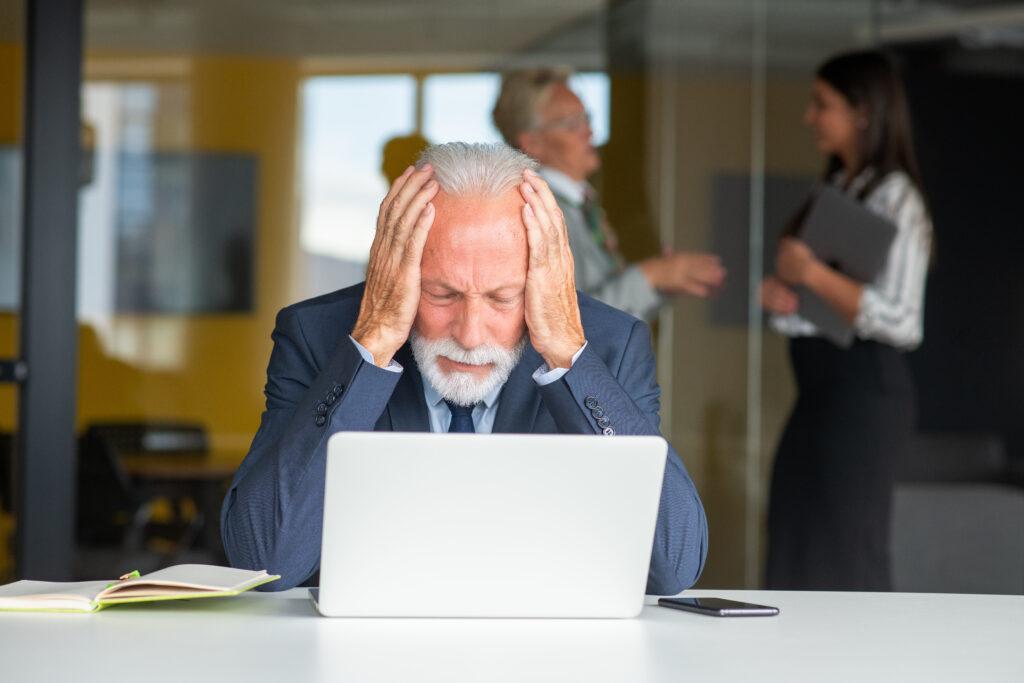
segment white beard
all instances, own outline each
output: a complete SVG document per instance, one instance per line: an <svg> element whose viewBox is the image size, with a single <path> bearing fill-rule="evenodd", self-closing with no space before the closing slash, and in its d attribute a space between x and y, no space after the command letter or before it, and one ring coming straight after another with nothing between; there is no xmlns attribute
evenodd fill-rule
<svg viewBox="0 0 1024 683"><path fill-rule="evenodd" d="M519 361L524 350L528 338L525 333L515 347L509 349L493 344L485 344L470 350L465 349L450 337L433 340L424 339L414 328L411 332L410 339L414 357L422 374L432 387L446 400L461 406L472 406L480 402L498 387L504 384ZM454 370L446 374L441 371L438 361L440 355L463 364L482 365L493 364L489 374L478 380L474 374Z"/></svg>

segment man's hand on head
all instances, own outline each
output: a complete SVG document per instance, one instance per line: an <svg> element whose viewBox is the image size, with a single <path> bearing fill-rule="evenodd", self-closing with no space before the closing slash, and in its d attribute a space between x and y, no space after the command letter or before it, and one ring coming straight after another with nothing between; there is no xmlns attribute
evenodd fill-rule
<svg viewBox="0 0 1024 683"><path fill-rule="evenodd" d="M529 251L525 297L525 318L532 345L544 359L550 369L571 367L572 357L586 343L575 289L574 264L563 215L546 183L534 172L526 169L520 191L526 202L522 210Z"/></svg>
<svg viewBox="0 0 1024 683"><path fill-rule="evenodd" d="M372 354L377 367L386 367L408 337L416 315L420 297L420 267L424 245L435 215L432 201L438 190L438 183L432 178L433 168L428 164L417 171L411 166L395 181L380 206L376 232L371 248L367 269L366 286L357 321L351 336Z"/></svg>

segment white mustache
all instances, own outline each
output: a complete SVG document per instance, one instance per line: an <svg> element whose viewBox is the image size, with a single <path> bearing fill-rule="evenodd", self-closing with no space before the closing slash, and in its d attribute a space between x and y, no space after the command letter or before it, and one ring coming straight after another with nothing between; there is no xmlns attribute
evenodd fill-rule
<svg viewBox="0 0 1024 683"><path fill-rule="evenodd" d="M460 405L472 405L481 401L495 389L505 383L521 357L529 338L524 334L514 348L508 349L496 344L486 344L470 349L462 348L452 337L429 340L422 338L414 328L410 336L414 357L425 380L444 398ZM477 378L474 373L455 370L444 374L437 365L440 357L444 357L454 362L477 366L491 365L483 378Z"/></svg>
<svg viewBox="0 0 1024 683"><path fill-rule="evenodd" d="M500 363L504 359L508 357L509 350L493 344L486 344L470 349L465 349L452 339L445 338L429 342L430 350L438 356L442 356L458 363L481 366Z"/></svg>

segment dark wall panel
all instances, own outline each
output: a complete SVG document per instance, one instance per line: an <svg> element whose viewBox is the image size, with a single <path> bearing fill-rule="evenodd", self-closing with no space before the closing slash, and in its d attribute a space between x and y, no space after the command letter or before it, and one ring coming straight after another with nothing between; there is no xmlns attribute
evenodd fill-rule
<svg viewBox="0 0 1024 683"><path fill-rule="evenodd" d="M1024 125L1024 78L952 73L926 60L911 61L905 75L914 119L918 156L933 215L937 241L936 256L928 283L924 345L910 356L919 392L920 422L922 430L996 432L1006 437L1012 455L1024 457L1021 426L1024 409L1024 271L1020 268L1024 249Z"/></svg>

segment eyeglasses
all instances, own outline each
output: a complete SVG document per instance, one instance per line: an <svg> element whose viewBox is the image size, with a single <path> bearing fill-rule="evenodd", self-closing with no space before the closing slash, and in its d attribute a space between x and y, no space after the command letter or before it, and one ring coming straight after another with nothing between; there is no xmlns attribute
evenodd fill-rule
<svg viewBox="0 0 1024 683"><path fill-rule="evenodd" d="M533 129L537 132L542 132L552 130L561 129L576 132L590 125L591 121L591 117L589 112L585 112L581 114L557 120L538 126Z"/></svg>

